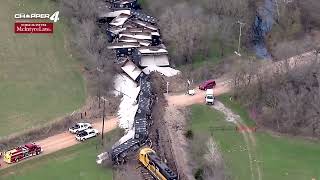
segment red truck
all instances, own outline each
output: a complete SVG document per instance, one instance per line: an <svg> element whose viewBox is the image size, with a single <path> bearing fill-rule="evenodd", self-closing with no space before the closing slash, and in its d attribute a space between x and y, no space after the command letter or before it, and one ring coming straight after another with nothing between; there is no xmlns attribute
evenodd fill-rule
<svg viewBox="0 0 320 180"><path fill-rule="evenodd" d="M31 144L28 144L12 149L8 151L3 154L3 160L7 163L15 163L20 161L21 160L28 158L32 156L38 155L42 152L42 148L40 146L33 143L29 143Z"/></svg>
<svg viewBox="0 0 320 180"><path fill-rule="evenodd" d="M214 88L216 86L216 82L213 80L208 80L204 82L199 85L199 89L201 90L205 90Z"/></svg>

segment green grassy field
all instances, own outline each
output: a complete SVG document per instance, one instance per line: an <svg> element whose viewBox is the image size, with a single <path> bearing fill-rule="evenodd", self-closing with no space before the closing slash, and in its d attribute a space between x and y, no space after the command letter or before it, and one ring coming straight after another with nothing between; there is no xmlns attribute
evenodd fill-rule
<svg viewBox="0 0 320 180"><path fill-rule="evenodd" d="M100 152L96 148L98 141L95 139L57 152L52 154L28 161L23 162L15 166L0 171L0 180L39 180L43 179L48 180L112 180L113 174L112 169L108 169L97 165L95 161L96 155Z"/></svg>
<svg viewBox="0 0 320 180"><path fill-rule="evenodd" d="M316 142L312 142L303 139L291 137L278 137L262 132L257 132L253 134L256 139L256 145L254 157L257 160L262 172L262 179L269 180L269 179L280 180L310 180L313 178L320 179L320 158L318 154L320 151L320 144ZM197 133L201 133L212 134L215 140L218 144L222 153L227 166L227 174L237 180L246 180L250 179L250 173L248 153L247 151L241 151L241 147L245 147L244 139L240 133L233 131L210 131L210 126L233 126L224 120L224 116L219 112L202 105L193 105L192 109L191 128ZM228 107L232 109L235 113L240 114L243 120L252 124L246 111L240 104L229 101L228 96L223 96L218 98Z"/></svg>
<svg viewBox="0 0 320 180"><path fill-rule="evenodd" d="M195 134L201 134L212 135L214 139L217 143L219 147L223 154L224 159L227 167L227 172L228 176L232 177L232 179L247 180L248 178L249 172L247 168L249 167L249 161L248 156L246 151L240 151L240 146L244 146L244 142L243 138L240 133L231 130L223 131L222 130L212 131L210 127L231 127L229 128L236 127L231 123L227 123L229 122L224 121L224 115L220 112L203 105L193 105L192 107L191 128Z"/></svg>
<svg viewBox="0 0 320 180"><path fill-rule="evenodd" d="M15 21L14 16L15 13L28 13L32 12L45 13L52 13L59 9L49 0L2 0L0 8L0 72L0 136L8 135L37 125L41 125L49 121L62 116L77 109L84 103L85 97L85 88L84 81L81 75L79 65L76 60L71 57L69 49L67 45L68 31L68 27L62 23L63 17L60 16L60 21L54 24L54 34L35 34L31 35L25 34L15 34L13 26Z"/></svg>

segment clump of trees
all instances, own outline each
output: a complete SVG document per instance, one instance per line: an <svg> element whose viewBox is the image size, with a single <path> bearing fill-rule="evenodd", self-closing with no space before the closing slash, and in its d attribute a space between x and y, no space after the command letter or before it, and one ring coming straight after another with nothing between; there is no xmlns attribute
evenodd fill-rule
<svg viewBox="0 0 320 180"><path fill-rule="evenodd" d="M82 60L85 67L84 68L88 74L87 79L89 93L93 95L104 96L108 95L109 90L113 87L113 78L115 73L114 62L115 55L114 55L113 51L107 49L108 43L104 32L99 29L96 23L96 20L101 10L99 6L105 2L101 0L93 0L89 1L85 0L60 0L60 6L62 10L62 16L67 17L67 21L71 26L73 36L71 38L72 46L78 59ZM103 9L104 13L108 9Z"/></svg>
<svg viewBox="0 0 320 180"><path fill-rule="evenodd" d="M320 10L319 12L320 6L320 1L316 0L300 0L298 1L300 8L301 6L302 17L303 18L301 18L304 25L305 30L308 31L312 30L314 28L320 29Z"/></svg>
<svg viewBox="0 0 320 180"><path fill-rule="evenodd" d="M210 52L214 50L219 52L220 57L225 56L227 48L235 48L234 44L236 44L239 31L239 26L236 21L240 20L246 22L249 24L253 19L251 7L252 1L250 0L198 0L185 1L181 0L175 1L166 0L160 1L145 0L146 8L159 19L159 23L163 39L170 50L170 54L175 64L179 64L192 63L195 56L200 55L203 57L208 57ZM243 30L248 31L250 26L246 26ZM214 49L214 45L219 48Z"/></svg>
<svg viewBox="0 0 320 180"><path fill-rule="evenodd" d="M312 41L308 40L310 34L312 37L313 31L319 31L320 25L320 12L316 9L320 9L320 1L316 0L272 0L273 5L273 9L265 11L273 12L275 22L273 26L272 31L268 34L268 38L267 42L272 54L276 60L286 58L310 50L310 45L309 45Z"/></svg>
<svg viewBox="0 0 320 180"><path fill-rule="evenodd" d="M302 60L297 62L302 64L295 65L290 61L286 61L276 64L279 66L270 66L265 61L262 65L252 61L246 61L240 64L235 71L234 78L235 96L241 101L249 107L251 114L254 114L258 123L263 126L279 132L294 134L295 135L320 136L320 63L317 52L310 64L303 64Z"/></svg>

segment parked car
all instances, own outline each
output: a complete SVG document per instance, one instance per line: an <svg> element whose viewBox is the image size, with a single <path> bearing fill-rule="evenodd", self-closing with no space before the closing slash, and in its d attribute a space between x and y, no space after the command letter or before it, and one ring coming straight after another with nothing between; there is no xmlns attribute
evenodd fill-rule
<svg viewBox="0 0 320 180"><path fill-rule="evenodd" d="M75 125L70 128L69 127L69 132L74 133L75 133L88 129L92 128L92 125L89 123L76 123Z"/></svg>
<svg viewBox="0 0 320 180"><path fill-rule="evenodd" d="M90 138L95 137L99 134L99 131L95 129L87 129L82 131L81 131L76 134L76 140L81 141L83 141Z"/></svg>
<svg viewBox="0 0 320 180"><path fill-rule="evenodd" d="M199 85L199 89L202 90L212 89L216 86L216 82L213 80L208 80L204 82Z"/></svg>
<svg viewBox="0 0 320 180"><path fill-rule="evenodd" d="M195 90L193 89L190 90L189 91L188 89L187 94L192 96L195 95Z"/></svg>

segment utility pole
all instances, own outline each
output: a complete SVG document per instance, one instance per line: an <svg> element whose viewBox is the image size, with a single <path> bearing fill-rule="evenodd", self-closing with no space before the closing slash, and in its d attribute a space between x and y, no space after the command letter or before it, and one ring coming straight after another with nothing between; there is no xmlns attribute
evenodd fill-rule
<svg viewBox="0 0 320 180"><path fill-rule="evenodd" d="M237 24L238 22L240 26L239 30L239 34L238 47L238 51L233 52L239 56L241 56L240 51L241 40L242 30L242 26L246 25L245 24L245 23L238 21Z"/></svg>
<svg viewBox="0 0 320 180"><path fill-rule="evenodd" d="M104 131L105 117L105 103L107 100L106 99L102 97L103 103L103 111L102 124L101 137L101 141L103 147L104 144Z"/></svg>
<svg viewBox="0 0 320 180"><path fill-rule="evenodd" d="M280 12L279 7L278 0L275 0L275 4L277 9L277 19L279 22L280 18Z"/></svg>
<svg viewBox="0 0 320 180"><path fill-rule="evenodd" d="M98 106L99 110L101 106L100 107L101 102L100 104L101 100L101 84L100 77L100 73L103 73L103 69L102 71L98 66L97 69L98 73L99 71L98 76L98 104L99 102Z"/></svg>

